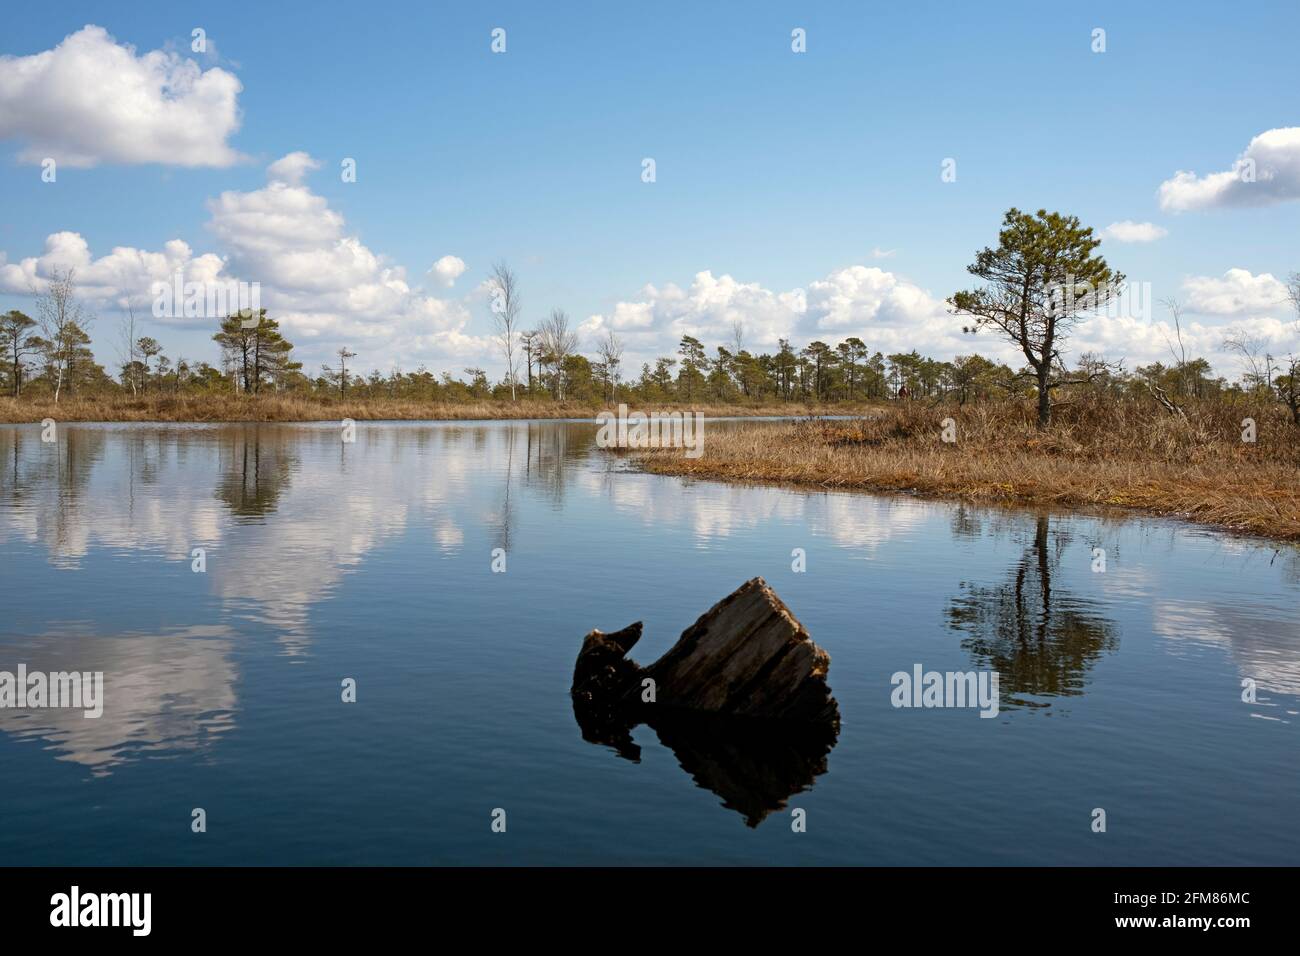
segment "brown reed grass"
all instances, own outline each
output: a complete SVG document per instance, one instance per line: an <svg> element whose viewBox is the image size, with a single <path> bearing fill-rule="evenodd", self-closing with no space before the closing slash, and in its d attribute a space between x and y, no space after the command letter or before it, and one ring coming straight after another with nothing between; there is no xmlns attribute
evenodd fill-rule
<svg viewBox="0 0 1300 956"><path fill-rule="evenodd" d="M638 453L646 471L717 479L772 482L947 496L982 502L1129 508L1189 519L1236 531L1295 541L1300 539L1300 432L1279 406L1208 402L1189 405L1185 421L1144 400L1097 397L1059 407L1052 427L1040 432L1028 403L1005 402L955 407L906 402L851 421L806 420L790 423L751 423L708 431L701 458L689 459L678 449L653 449ZM1258 424L1255 443L1242 441L1242 420L1250 416ZM941 420L952 417L957 441L943 442Z"/></svg>

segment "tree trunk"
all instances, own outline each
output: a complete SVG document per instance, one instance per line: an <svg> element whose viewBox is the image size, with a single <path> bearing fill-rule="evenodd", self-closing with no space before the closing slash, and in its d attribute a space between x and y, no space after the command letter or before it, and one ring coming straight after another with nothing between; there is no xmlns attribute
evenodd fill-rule
<svg viewBox="0 0 1300 956"><path fill-rule="evenodd" d="M1050 369L1046 366L1037 370L1038 395L1037 424L1041 430L1049 426L1051 417L1051 401L1049 385Z"/></svg>

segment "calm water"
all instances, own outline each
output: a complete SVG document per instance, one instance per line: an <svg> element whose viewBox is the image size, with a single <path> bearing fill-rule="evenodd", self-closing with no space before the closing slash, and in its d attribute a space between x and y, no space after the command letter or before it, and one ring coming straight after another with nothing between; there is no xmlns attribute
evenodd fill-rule
<svg viewBox="0 0 1300 956"><path fill-rule="evenodd" d="M633 473L595 448L593 424L535 423L359 424L355 444L343 445L336 425L63 426L53 446L34 427L0 428L0 670L103 670L108 703L100 720L61 710L0 710L0 860L6 864L399 863L1296 864L1300 859L1300 562L1295 553L1162 521L996 511L908 499L699 483ZM637 761L582 739L567 691L582 634L646 621L636 659L649 663L711 604L754 575L763 575L833 658L829 676L844 722L830 753L796 753L776 743L633 730ZM995 720L966 709L893 709L889 676L918 664L939 671L997 668L1003 707ZM207 810L207 833L190 832L193 807ZM791 808L807 811L807 833L791 832ZM807 573L791 572L791 549L806 549ZM490 831L493 808L507 811L507 833ZM357 703L341 702L341 680L356 680ZM192 548L206 549L206 573L191 571ZM1257 681L1257 702L1242 702L1242 678ZM1096 807L1107 811L1107 833L1090 831ZM1093 548L1106 549L1106 573L1093 573ZM495 548L506 550L507 572L491 572Z"/></svg>

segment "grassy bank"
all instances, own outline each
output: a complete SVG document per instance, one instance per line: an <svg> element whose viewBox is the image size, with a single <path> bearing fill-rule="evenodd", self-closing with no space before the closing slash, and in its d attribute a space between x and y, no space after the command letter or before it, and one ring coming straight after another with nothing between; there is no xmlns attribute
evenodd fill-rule
<svg viewBox="0 0 1300 956"><path fill-rule="evenodd" d="M1279 406L1247 407L1214 402L1188 408L1186 422L1139 399L1099 399L1061 407L1050 430L1038 431L1028 404L1004 403L959 408L913 404L882 409L873 417L847 422L747 423L735 428L708 430L701 458L690 459L674 448L637 452L647 471L705 478L787 483L950 496L978 502L1121 507L1181 517L1243 532L1300 542L1300 433ZM1242 441L1242 419L1249 416L1257 422L1257 441ZM957 441L945 444L941 436L941 419L953 418Z"/></svg>
<svg viewBox="0 0 1300 956"><path fill-rule="evenodd" d="M244 421L281 422L339 420L483 420L541 418L593 418L604 405L581 402L527 401L426 402L390 399L333 400L285 395L181 394L156 393L138 397L120 396L62 398L57 405L49 399L0 398L0 423L34 423L48 417L60 422L221 422ZM852 413L853 409L823 407L818 409L805 404L721 405L660 403L653 407L662 410L673 408L702 412L709 417L771 415L798 416L813 413Z"/></svg>

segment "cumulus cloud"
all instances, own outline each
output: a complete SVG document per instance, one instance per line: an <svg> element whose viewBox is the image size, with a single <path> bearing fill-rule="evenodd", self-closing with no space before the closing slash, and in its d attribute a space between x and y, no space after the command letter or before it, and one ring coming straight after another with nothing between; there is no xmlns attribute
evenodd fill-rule
<svg viewBox="0 0 1300 956"><path fill-rule="evenodd" d="M753 352L774 350L785 337L797 348L819 339L833 346L853 335L884 355L914 350L947 361L958 355L976 353L1020 368L1025 360L1015 345L990 331L974 336L962 332L963 317L950 313L945 302L902 276L873 266L853 265L832 272L800 288L783 292L708 271L697 273L688 287L645 285L637 295L591 317L580 327L585 347L612 329L627 345L626 366L631 371L661 355L674 355L683 334L699 338L711 352L718 344L732 349L734 325L740 323L746 348ZM1084 316L1066 345L1067 362L1087 351L1126 362L1127 367L1169 360L1169 344L1177 335L1171 323L1152 314L1150 293L1123 296L1103 314ZM1296 348L1295 321L1277 317L1285 311L1285 292L1273 276L1233 269L1222 280L1193 278L1186 282L1188 312L1206 315L1251 314L1235 322L1281 351ZM1235 364L1222 347L1226 326L1222 321L1183 318L1182 334L1190 352L1207 358L1224 374L1231 374Z"/></svg>
<svg viewBox="0 0 1300 956"><path fill-rule="evenodd" d="M466 265L462 259L453 255L445 255L436 261L427 273L436 276L437 281L443 286L449 288L454 285L455 281L466 271Z"/></svg>
<svg viewBox="0 0 1300 956"><path fill-rule="evenodd" d="M19 294L42 293L48 289L50 276L56 271L74 270L79 294L96 307L125 308L129 303L139 310L153 299L150 291L154 282L170 282L178 270L186 282L215 282L227 279L222 258L212 253L195 256L187 242L175 239L164 244L162 251L154 252L128 247L114 247L109 254L94 259L86 240L77 232L63 231L47 236L43 253L11 263L0 255L0 292Z"/></svg>
<svg viewBox="0 0 1300 956"><path fill-rule="evenodd" d="M101 27L88 25L51 49L31 56L0 56L0 139L17 139L25 144L18 155L22 162L38 163L47 157L71 167L89 167L104 163L157 163L193 167L206 166L227 167L241 158L226 142L241 124L237 98L243 87L234 75L216 66L205 71L194 61L160 49L138 56L133 46L119 44Z"/></svg>
<svg viewBox="0 0 1300 956"><path fill-rule="evenodd" d="M988 355L1009 354L1009 350L992 337L978 342L961 333L961 320L949 314L943 301L916 285L880 268L855 265L834 271L802 288L774 292L755 282L742 282L730 275L716 276L708 270L697 273L687 289L670 283L661 287L647 284L633 300L619 302L607 312L591 316L580 328L589 338L613 329L627 343L631 359L645 361L659 354L674 353L682 336L691 335L706 343L731 345L736 324L741 327L745 348L753 351L774 350L782 337L801 343L820 338L833 344L854 335L885 353L918 348L930 354L947 356L979 350Z"/></svg>
<svg viewBox="0 0 1300 956"><path fill-rule="evenodd" d="M1300 126L1271 129L1254 137L1230 169L1198 177L1194 172L1180 171L1159 186L1158 196L1162 210L1179 211L1218 207L1261 206L1300 199Z"/></svg>
<svg viewBox="0 0 1300 956"><path fill-rule="evenodd" d="M1187 308L1192 312L1217 315L1238 315L1251 312L1260 313L1270 312L1287 302L1287 290L1284 284L1269 273L1254 275L1247 269L1233 268L1226 271L1222 277L1193 276L1184 280L1183 287L1187 295Z"/></svg>
<svg viewBox="0 0 1300 956"><path fill-rule="evenodd" d="M296 151L288 154L272 163L268 168L267 172L269 181L283 183L287 185L301 185L306 175L310 172L320 168L321 163L303 151Z"/></svg>
<svg viewBox="0 0 1300 956"><path fill-rule="evenodd" d="M1090 352L1115 360L1124 359L1128 370L1157 360L1168 364L1172 361L1172 344L1177 342L1179 331L1168 321L1126 316L1100 316L1088 319L1079 325L1069 344L1070 352L1074 355ZM1184 317L1181 323L1181 335L1188 355L1207 358L1217 374L1232 379L1239 373L1239 362L1222 347L1230 326L1214 322L1190 321ZM1236 322L1232 325L1265 342L1280 354L1284 354L1289 343L1295 343L1294 323L1267 316L1258 316Z"/></svg>
<svg viewBox="0 0 1300 956"><path fill-rule="evenodd" d="M1123 243L1144 243L1154 241L1167 236L1167 230L1155 224L1148 222L1137 222L1129 220L1113 222L1101 231L1101 237Z"/></svg>
<svg viewBox="0 0 1300 956"><path fill-rule="evenodd" d="M465 333L471 315L464 302L433 297L410 285L403 271L347 232L343 217L300 181L313 164L305 154L291 154L270 165L267 186L250 192L227 191L209 202L210 228L225 253L194 255L188 243L172 239L160 253L120 246L96 260L80 233L62 232L48 236L44 254L9 263L0 260L0 291L23 294L44 289L53 270L75 269L79 291L91 304L121 307L129 300L137 306L152 302L154 282L169 282L178 270L186 281L259 283L261 304L278 320L308 363L324 361L337 346L347 344L360 354L361 364L383 368L400 361L486 356L491 350L491 341Z"/></svg>

